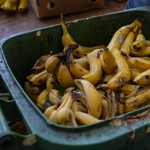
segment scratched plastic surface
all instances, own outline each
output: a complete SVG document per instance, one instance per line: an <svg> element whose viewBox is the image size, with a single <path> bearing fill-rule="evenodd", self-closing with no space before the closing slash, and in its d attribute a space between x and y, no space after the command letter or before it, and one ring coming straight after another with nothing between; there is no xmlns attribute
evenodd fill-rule
<svg viewBox="0 0 150 150"><path fill-rule="evenodd" d="M29 135L25 136L12 133L9 129L0 131L0 144L5 133L11 136L14 142L11 146L11 150L22 149L41 149L46 150L53 149L57 150L58 149L73 150L77 149L79 150L83 149L90 150L88 149L115 150L123 149L141 150L150 147L148 143L148 138L150 141L149 129L150 115L148 106L126 114L112 118L102 122L75 128L57 125L51 122L43 115L26 94L23 89L24 80L25 76L29 74L29 71L35 61L38 57L51 51L55 53L62 51L63 48L61 42L62 30L60 24L39 29L17 34L7 38L2 41L0 59L2 59L4 64L0 69L0 73L2 80L7 88L10 92L13 98L13 103L17 108L18 112L23 120L24 120L28 129ZM146 38L150 40L150 27L149 29L150 21L150 7L139 7L141 8L113 13L80 20L76 23L72 22L68 22L68 30L76 42L82 45L86 46L107 45L115 31L122 26L129 24L139 17L140 17L144 20L143 29L143 33ZM142 117L135 117L126 118L127 115L133 116L139 114L141 112L146 112L140 116ZM1 99L0 101L0 106L4 105ZM3 112L4 119L7 112ZM5 119L0 121L5 123ZM41 34L37 35L38 30ZM1 126L5 126L1 122Z"/></svg>

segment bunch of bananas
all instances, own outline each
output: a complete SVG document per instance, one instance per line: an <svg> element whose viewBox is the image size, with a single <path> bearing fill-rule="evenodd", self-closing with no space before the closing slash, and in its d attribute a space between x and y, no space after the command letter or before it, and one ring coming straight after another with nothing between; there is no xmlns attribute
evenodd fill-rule
<svg viewBox="0 0 150 150"><path fill-rule="evenodd" d="M22 13L23 12L24 12L27 6L27 0L0 0L0 8L7 12L9 12L13 13L17 12L17 11Z"/></svg>
<svg viewBox="0 0 150 150"><path fill-rule="evenodd" d="M112 38L106 47L103 45L91 47L85 47L80 45L75 42L67 30L67 28L63 17L61 14L61 24L63 32L62 41L64 47L62 51L56 54L49 54L41 56L35 63L31 70L33 72L26 77L25 86L25 90L28 95L51 122L66 126L78 126L90 124L102 121L137 109L150 104L150 59L148 56L150 53L150 41L146 40L142 32L143 19L139 18L135 20L130 24L122 27L115 32ZM60 89L55 84L64 89L61 93Z"/></svg>

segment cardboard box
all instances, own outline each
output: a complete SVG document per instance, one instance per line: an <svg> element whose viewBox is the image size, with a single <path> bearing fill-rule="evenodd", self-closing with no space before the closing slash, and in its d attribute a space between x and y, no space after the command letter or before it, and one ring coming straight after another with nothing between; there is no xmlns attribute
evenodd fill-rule
<svg viewBox="0 0 150 150"><path fill-rule="evenodd" d="M105 5L105 1L103 0L71 0L30 0L30 2L33 8L35 13L38 18L42 18L56 16L60 15L61 13L65 14L76 13L76 12L80 12L95 8L103 8Z"/></svg>

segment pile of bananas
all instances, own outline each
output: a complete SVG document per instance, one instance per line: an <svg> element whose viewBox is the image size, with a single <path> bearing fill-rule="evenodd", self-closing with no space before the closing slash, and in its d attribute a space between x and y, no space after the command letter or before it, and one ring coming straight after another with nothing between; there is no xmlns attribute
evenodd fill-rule
<svg viewBox="0 0 150 150"><path fill-rule="evenodd" d="M3 9L4 11L13 13L17 12L17 11L22 13L23 12L24 12L27 6L27 0L0 0L0 9Z"/></svg>
<svg viewBox="0 0 150 150"><path fill-rule="evenodd" d="M62 41L64 47L62 52L55 54L49 54L41 56L35 63L31 70L33 72L26 77L25 86L25 90L28 95L49 120L54 123L66 126L78 126L90 124L102 121L137 109L150 104L150 58L148 57L150 53L150 41L146 40L142 32L143 19L139 18L135 20L130 24L122 27L115 32L111 40L106 47L103 45L92 47L85 47L78 44L74 41L69 33L68 33L66 25L62 15L61 16L61 24L63 32ZM64 90L60 92L60 87Z"/></svg>

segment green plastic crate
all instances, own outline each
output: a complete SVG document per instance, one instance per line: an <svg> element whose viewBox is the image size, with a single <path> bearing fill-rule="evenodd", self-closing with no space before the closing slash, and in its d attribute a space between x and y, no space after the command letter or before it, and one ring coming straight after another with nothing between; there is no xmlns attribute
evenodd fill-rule
<svg viewBox="0 0 150 150"><path fill-rule="evenodd" d="M126 114L109 119L105 121L89 125L77 127L78 128L71 127L67 127L55 124L49 121L43 114L34 104L26 94L23 89L24 79L29 73L30 69L38 57L51 51L55 53L62 51L63 47L61 42L62 30L60 24L22 33L16 34L1 41L0 60L0 90L6 89L10 93L13 100L7 101L0 99L0 150L36 150L52 150L50 149L73 150L77 149L96 150L96 149L103 150L126 150L124 149L141 150L150 149L150 143L149 145L150 136L149 134L150 118L149 114L145 117L133 119L125 119L125 116L129 115L131 116L148 110L149 106L142 108ZM139 17L143 18L144 22L143 27L143 33L146 38L150 40L150 7L147 6L129 10L112 13L79 20L76 22L68 22L68 30L75 41L81 45L88 46L107 45L115 31L122 26L129 24ZM28 135L23 135L12 132L8 125L7 120L14 120L12 121L23 120L25 123L28 131ZM40 36L35 35L38 31L42 32ZM113 122L121 123L119 124L114 124Z"/></svg>

